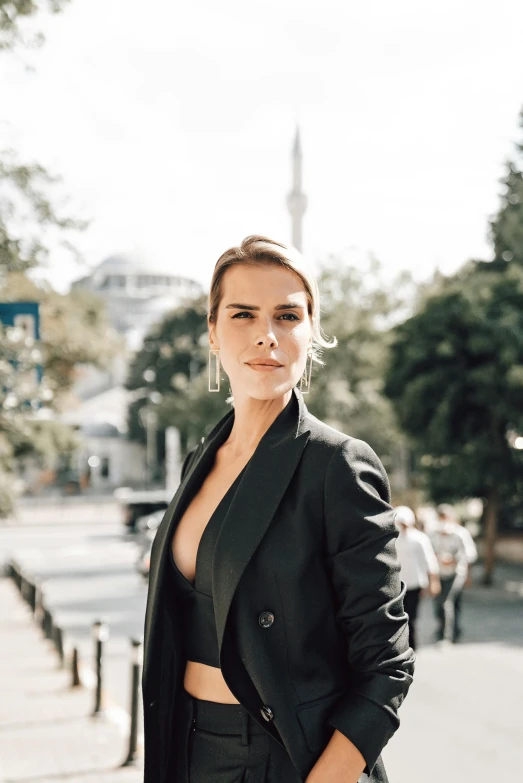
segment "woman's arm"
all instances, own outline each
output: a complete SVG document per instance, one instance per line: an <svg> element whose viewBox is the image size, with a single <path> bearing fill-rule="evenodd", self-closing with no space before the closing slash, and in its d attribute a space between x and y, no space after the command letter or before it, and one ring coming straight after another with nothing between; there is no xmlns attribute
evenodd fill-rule
<svg viewBox="0 0 523 783"><path fill-rule="evenodd" d="M345 777L338 777L346 783L356 783L359 776L357 759L351 746L358 750L365 763L364 772L370 775L383 748L399 726L398 711L412 681L415 656L408 642L408 617L403 608L404 584L400 581L395 542L398 532L394 522L394 512L390 505L390 491L387 476L379 459L367 443L349 438L337 448L327 467L325 487L325 524L328 565L335 594L337 619L346 634L350 685L331 713L328 722L350 741L344 745L335 732L324 752L332 763L334 747L339 750L340 771L345 763L344 752L353 758L351 773L346 766ZM326 762L321 755L312 772Z"/></svg>

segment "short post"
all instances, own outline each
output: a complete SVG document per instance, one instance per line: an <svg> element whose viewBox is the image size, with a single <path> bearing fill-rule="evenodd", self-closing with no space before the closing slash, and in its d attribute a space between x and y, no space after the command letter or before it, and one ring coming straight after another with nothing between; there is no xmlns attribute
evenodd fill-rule
<svg viewBox="0 0 523 783"><path fill-rule="evenodd" d="M36 597L37 589L34 583L30 582L28 588L28 602L32 612L34 616L36 605Z"/></svg>
<svg viewBox="0 0 523 783"><path fill-rule="evenodd" d="M53 636L53 622L51 613L46 607L44 610L44 634L46 639L52 640Z"/></svg>
<svg viewBox="0 0 523 783"><path fill-rule="evenodd" d="M138 722L139 704L140 677L140 673L143 660L143 643L141 639L131 639L132 662L131 673L131 707L130 711L131 717L129 745L128 754L121 767L133 766L136 762L137 750Z"/></svg>
<svg viewBox="0 0 523 783"><path fill-rule="evenodd" d="M23 571L22 571L20 575L20 592L21 596L24 601L27 601L27 580Z"/></svg>
<svg viewBox="0 0 523 783"><path fill-rule="evenodd" d="M109 630L107 625L100 621L93 622L93 637L95 641L95 653L96 681L95 704L92 716L96 717L103 714L102 703L103 657L103 644L109 637Z"/></svg>
<svg viewBox="0 0 523 783"><path fill-rule="evenodd" d="M42 590L39 586L36 586L35 591L35 602L34 615L33 613L34 620L39 626L43 628L44 608L44 598Z"/></svg>
<svg viewBox="0 0 523 783"><path fill-rule="evenodd" d="M60 668L62 668L64 663L64 659L63 638L62 630L59 626L55 626L52 630L54 644L59 657L60 664Z"/></svg>
<svg viewBox="0 0 523 783"><path fill-rule="evenodd" d="M72 651L71 670L71 688L81 687L81 682L79 672L79 661L78 650L75 646Z"/></svg>
<svg viewBox="0 0 523 783"><path fill-rule="evenodd" d="M17 587L20 592L21 589L21 575L20 570L18 564L13 560L11 566L12 574L12 578Z"/></svg>

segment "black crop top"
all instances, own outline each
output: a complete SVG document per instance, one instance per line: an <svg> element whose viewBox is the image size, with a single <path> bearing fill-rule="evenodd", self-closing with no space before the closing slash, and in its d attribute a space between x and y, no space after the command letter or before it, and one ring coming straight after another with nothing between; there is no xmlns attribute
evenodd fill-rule
<svg viewBox="0 0 523 783"><path fill-rule="evenodd" d="M172 538L170 546L171 558L176 585L179 590L182 621L182 636L186 660L203 663L215 667L219 667L218 646L212 592L212 562L215 544L225 517L245 469L244 468L233 483L214 511L202 534L196 556L194 585L183 575L175 563L172 551Z"/></svg>

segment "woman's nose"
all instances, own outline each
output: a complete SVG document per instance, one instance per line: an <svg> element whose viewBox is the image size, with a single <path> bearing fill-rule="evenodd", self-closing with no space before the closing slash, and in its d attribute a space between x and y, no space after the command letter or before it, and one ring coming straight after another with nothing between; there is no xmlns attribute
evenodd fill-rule
<svg viewBox="0 0 523 783"><path fill-rule="evenodd" d="M255 342L258 347L269 347L273 348L278 346L278 342L273 330L271 326L267 325L265 330L258 334L257 338Z"/></svg>
<svg viewBox="0 0 523 783"><path fill-rule="evenodd" d="M267 335L263 337L259 337L256 343L259 347L270 347L272 348L278 345L275 335Z"/></svg>

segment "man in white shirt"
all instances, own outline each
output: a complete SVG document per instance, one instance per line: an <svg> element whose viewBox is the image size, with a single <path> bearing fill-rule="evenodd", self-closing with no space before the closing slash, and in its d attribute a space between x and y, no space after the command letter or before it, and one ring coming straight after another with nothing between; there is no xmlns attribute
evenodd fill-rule
<svg viewBox="0 0 523 783"><path fill-rule="evenodd" d="M470 565L476 561L478 557L477 549L473 539L470 533L462 524L457 514L452 506L448 504L441 504L437 509L440 524L444 524L447 522L455 523L454 531L461 539L465 552L465 562L460 563L460 567L464 573L463 583L461 585L457 584L454 590L455 594L454 603L454 642L462 635L461 620L461 605L463 592L463 588L470 584Z"/></svg>
<svg viewBox="0 0 523 783"><path fill-rule="evenodd" d="M407 588L404 600L404 608L409 617L409 643L412 648L416 649L417 640L416 635L416 627L419 602L422 591L427 591L430 596L437 596L440 590L438 562L429 538L426 534L416 528L414 512L408 506L398 506L396 510L395 521L400 531L396 544L398 559L401 567L400 578L405 583Z"/></svg>

